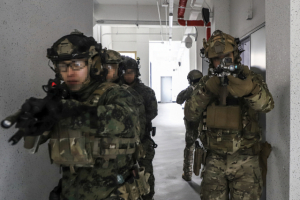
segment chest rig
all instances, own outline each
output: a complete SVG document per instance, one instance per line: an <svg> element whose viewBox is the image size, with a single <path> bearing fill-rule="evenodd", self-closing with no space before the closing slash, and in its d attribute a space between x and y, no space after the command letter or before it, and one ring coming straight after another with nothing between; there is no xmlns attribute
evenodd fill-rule
<svg viewBox="0 0 300 200"><path fill-rule="evenodd" d="M97 137L95 136L97 129L93 129L91 125L93 119L89 119L89 113L85 116L75 117L76 121L72 118L68 118L60 121L55 127L51 134L51 138L49 144L51 159L53 163L64 166L69 167L71 171L74 171L74 167L94 167L95 160L99 158L103 160L101 167L106 168L108 167L110 159L116 159L118 155L127 155L135 153L135 147L138 140L138 134L134 132L134 138L120 138L115 136L109 137ZM119 86L115 84L106 82L100 85L84 103L90 106L95 106L95 110L100 98L107 90ZM81 121L84 117L88 118L89 123L83 125Z"/></svg>
<svg viewBox="0 0 300 200"><path fill-rule="evenodd" d="M218 100L212 102L203 113L202 124L202 130L200 130L200 138L205 148L213 151L219 154L232 154L241 149L249 148L261 140L261 129L258 124L258 113L249 107L246 101L242 98L236 98L229 96L226 100L226 104L220 105L220 101L219 103Z"/></svg>

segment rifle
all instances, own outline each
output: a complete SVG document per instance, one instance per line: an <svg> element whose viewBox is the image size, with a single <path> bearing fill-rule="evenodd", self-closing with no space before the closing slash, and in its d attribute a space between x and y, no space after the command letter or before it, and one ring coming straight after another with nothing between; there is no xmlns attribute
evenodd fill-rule
<svg viewBox="0 0 300 200"><path fill-rule="evenodd" d="M226 105L226 98L228 95L227 87L228 83L228 79L227 76L231 75L235 77L242 79L240 80L245 80L246 78L241 72L241 65L234 65L233 61L232 63L232 58L226 57L224 58L223 58L219 66L215 68L210 68L210 72L214 75L220 78L221 86L220 97L220 101L221 105Z"/></svg>
<svg viewBox="0 0 300 200"><path fill-rule="evenodd" d="M49 131L57 121L59 117L59 100L64 99L68 97L68 93L66 89L61 84L60 80L59 75L56 75L55 79L49 79L48 84L42 86L43 90L47 93L46 97L42 99L37 99L33 97L29 98L25 102L17 112L7 117L1 121L1 126L6 129L12 127L15 123L16 125L15 127L19 129L8 141L13 145L17 144L21 139L22 137L31 136L38 136L35 141L34 150L30 153L35 153L37 152L41 136L45 131Z"/></svg>

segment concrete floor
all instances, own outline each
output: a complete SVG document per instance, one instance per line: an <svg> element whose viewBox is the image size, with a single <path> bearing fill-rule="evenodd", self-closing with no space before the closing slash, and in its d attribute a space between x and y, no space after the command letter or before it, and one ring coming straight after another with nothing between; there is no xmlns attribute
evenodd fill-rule
<svg viewBox="0 0 300 200"><path fill-rule="evenodd" d="M185 145L185 128L183 120L183 110L181 106L175 103L158 103L158 116L153 121L153 126L157 127L156 136L153 138L158 145L153 163L154 167L155 181L155 192L154 200L200 200L199 193L201 180L200 177L193 174L192 181L188 182L184 181L181 176L183 172L182 168L183 164L183 152Z"/></svg>

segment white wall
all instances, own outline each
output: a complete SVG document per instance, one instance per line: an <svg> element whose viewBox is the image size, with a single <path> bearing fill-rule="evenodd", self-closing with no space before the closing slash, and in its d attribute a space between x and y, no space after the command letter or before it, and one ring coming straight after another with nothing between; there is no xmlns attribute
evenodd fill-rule
<svg viewBox="0 0 300 200"><path fill-rule="evenodd" d="M108 49L113 49L113 48L112 45L113 47L112 36L110 35L106 35L104 34L111 33L112 31L112 30L110 26L100 26L100 35L101 33L100 42L102 43L102 47L104 48L106 47Z"/></svg>
<svg viewBox="0 0 300 200"><path fill-rule="evenodd" d="M51 47L54 42L61 37L71 32L75 28L83 32L88 36L92 36L93 18L93 1L71 0L58 1L54 0L32 0L28 1L18 0L1 0L0 11L0 16L1 20L0 27L0 44L1 48L0 59L1 64L0 83L0 120L16 111L29 97L44 97L45 93L42 90L41 86L47 83L49 78L54 78L54 74L48 67L48 60L46 57L46 49ZM17 130L13 128L6 130L0 128L1 135L0 154L1 159L0 166L0 200L25 200L48 199L49 193L57 184L60 177L58 166L50 165L50 163L47 145L42 145L36 155L30 155L22 146L22 141L15 146L11 146L7 141Z"/></svg>
<svg viewBox="0 0 300 200"><path fill-rule="evenodd" d="M260 25L265 22L265 0L251 0L251 1L247 0L230 0L230 21L231 25L230 30L230 34L235 37L241 37L248 33ZM250 8L250 2L252 1L253 2L253 17L251 20L247 20L247 13Z"/></svg>
<svg viewBox="0 0 300 200"><path fill-rule="evenodd" d="M157 100L161 102L161 76L172 76L172 101L176 101L177 96L180 91L184 89L188 86L187 75L190 69L189 49L186 49L182 58L181 66L179 66L177 61L174 57L170 56L169 49L169 45L167 44L154 43L150 43L150 60L152 64L152 87L155 92ZM177 49L181 45L181 41L174 41L172 45L172 49Z"/></svg>
<svg viewBox="0 0 300 200"><path fill-rule="evenodd" d="M142 82L149 87L149 67L150 63L149 56L149 41L161 41L161 34L152 35L148 35L149 32L151 34L156 33L160 33L161 29L160 28L134 27L111 27L111 31L114 35L106 35L102 37L103 42L107 40L106 37L111 37L112 41L112 49L119 51L137 51L137 56L141 58L141 70L140 68ZM174 41L182 39L184 32L184 27L180 27L178 28L174 28L173 33L173 39ZM125 35L121 33L127 33L125 34L134 33L131 35ZM106 25L101 27L107 27ZM165 38L165 35L162 37Z"/></svg>

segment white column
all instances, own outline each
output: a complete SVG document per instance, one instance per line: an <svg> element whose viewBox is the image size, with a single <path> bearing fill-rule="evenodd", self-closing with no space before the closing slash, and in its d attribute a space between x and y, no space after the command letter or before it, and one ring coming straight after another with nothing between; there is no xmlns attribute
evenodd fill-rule
<svg viewBox="0 0 300 200"><path fill-rule="evenodd" d="M296 77L296 74L291 76L290 72L293 71L293 66L290 65L292 60L291 53L296 50L291 49L291 42L298 42L295 40L291 40L291 34L290 1L282 0L266 0L266 59L266 81L275 101L275 107L271 112L266 115L266 140L274 147L268 160L267 188L267 199L274 200L299 199L299 195L295 198L290 198L294 195L288 191L293 188L294 183L290 182L295 178L292 178L292 171L290 171L290 167L294 168L293 163L294 158L290 157L298 150L292 148L290 141L293 141L292 144L300 144L299 138L297 138L297 132L292 133L292 130L299 129L300 123L296 124L296 119L291 119L291 108L295 107L299 101L291 89L291 84L293 85L299 83ZM293 110L292 114L299 112L299 110ZM299 181L298 179L297 189L299 194Z"/></svg>
<svg viewBox="0 0 300 200"><path fill-rule="evenodd" d="M290 123L290 181L289 179L290 185L290 199L295 200L300 199L300 172L299 168L300 164L300 134L299 136L300 128L300 92L300 76L299 78L300 70L300 34L300 15L299 11L300 5L300 0L291 0L290 11L290 60L290 97L290 101L291 105L290 109L291 111L290 118L291 116Z"/></svg>
<svg viewBox="0 0 300 200"><path fill-rule="evenodd" d="M140 71L141 75L141 79L143 83L147 86L149 86L149 69L150 65L149 58L149 35L138 35L136 36L137 46L137 56L140 57L141 67ZM140 28L135 32L140 33L149 33L149 28Z"/></svg>

